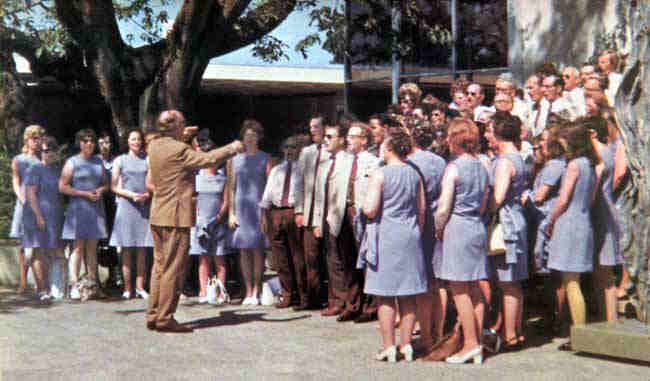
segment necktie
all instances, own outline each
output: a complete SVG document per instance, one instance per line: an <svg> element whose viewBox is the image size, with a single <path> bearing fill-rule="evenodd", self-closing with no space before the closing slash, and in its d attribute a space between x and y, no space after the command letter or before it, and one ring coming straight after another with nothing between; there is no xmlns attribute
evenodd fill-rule
<svg viewBox="0 0 650 381"><path fill-rule="evenodd" d="M325 186L325 191L324 212L324 218L327 218L328 213L329 188L330 179L333 173L335 167L336 161L336 156L334 156L329 170L327 174Z"/></svg>
<svg viewBox="0 0 650 381"><path fill-rule="evenodd" d="M315 192L316 182L321 154L321 146L319 143L317 146L317 157L316 157L314 173L312 190L311 194L310 211L307 224L306 226L310 226L312 225L314 205L315 201Z"/></svg>
<svg viewBox="0 0 650 381"><path fill-rule="evenodd" d="M281 203L281 207L288 207L289 205L288 199L289 197L291 179L292 169L292 162L288 160L288 163L284 181L283 188Z"/></svg>
<svg viewBox="0 0 650 381"><path fill-rule="evenodd" d="M538 122L542 111L540 106L540 102L537 102L533 108L535 110L536 108L537 112L534 125L533 128L533 132L536 136L539 129L538 128Z"/></svg>
<svg viewBox="0 0 650 381"><path fill-rule="evenodd" d="M358 163L358 154L355 154L354 157L351 170L349 184L348 188L347 201L348 199L350 205L354 205L355 203L355 182L357 173Z"/></svg>

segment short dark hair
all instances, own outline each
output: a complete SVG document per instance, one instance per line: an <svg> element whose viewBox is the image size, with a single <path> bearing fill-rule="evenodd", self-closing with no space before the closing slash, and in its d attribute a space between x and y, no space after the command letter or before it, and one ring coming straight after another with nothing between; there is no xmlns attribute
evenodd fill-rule
<svg viewBox="0 0 650 381"><path fill-rule="evenodd" d="M124 136L124 146L127 147L127 153L128 151L128 140L131 133L135 132L139 134L142 141L142 145L144 146L144 135L143 131L137 128L130 128ZM100 139L108 136L105 135L100 135Z"/></svg>
<svg viewBox="0 0 650 381"><path fill-rule="evenodd" d="M510 114L510 113L502 111L497 111L493 117L493 131L495 136L501 140L504 141L512 142L518 145L521 139L521 120L516 116Z"/></svg>
<svg viewBox="0 0 650 381"><path fill-rule="evenodd" d="M412 150L412 144L410 136L406 132L402 130L393 130L388 133L388 138L386 142L387 147L398 156L403 159L409 155Z"/></svg>
<svg viewBox="0 0 650 381"><path fill-rule="evenodd" d="M96 144L97 140L97 136L94 130L93 130L89 128L84 128L86 129L79 130L75 135L75 145L79 150L82 141L88 138L92 139Z"/></svg>
<svg viewBox="0 0 650 381"><path fill-rule="evenodd" d="M347 136L348 131L348 127L340 124L337 124L333 125L328 125L323 128L326 129L336 129L337 133L338 136L344 138Z"/></svg>
<svg viewBox="0 0 650 381"><path fill-rule="evenodd" d="M264 136L264 129L260 122L254 119L246 119L242 124L242 126L240 130L240 139L243 139L244 135L247 130L251 130L257 134L259 140L262 140Z"/></svg>
<svg viewBox="0 0 650 381"><path fill-rule="evenodd" d="M435 132L433 128L430 123L420 123L414 127L411 133L412 138L415 146L422 149L426 149L431 146L435 138Z"/></svg>
<svg viewBox="0 0 650 381"><path fill-rule="evenodd" d="M588 130L592 130L596 132L598 141L602 143L606 143L608 139L609 135L607 120L600 115L596 115L596 116L577 118L576 123L581 125Z"/></svg>

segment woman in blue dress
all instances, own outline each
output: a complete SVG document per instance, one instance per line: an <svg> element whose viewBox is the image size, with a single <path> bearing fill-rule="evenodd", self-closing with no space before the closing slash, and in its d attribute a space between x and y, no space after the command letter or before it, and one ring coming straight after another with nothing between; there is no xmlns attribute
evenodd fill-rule
<svg viewBox="0 0 650 381"><path fill-rule="evenodd" d="M464 344L460 351L445 360L451 363L463 363L470 359L477 363L482 363L482 347L480 343L485 305L478 281L487 278L487 232L482 216L486 211L489 193L489 186L488 172L476 155L479 138L479 130L469 119L453 119L448 130L448 140L451 154L456 158L447 165L443 179L441 195L438 202L438 209L435 216L436 236L443 243L438 278L448 281L451 290L463 331Z"/></svg>
<svg viewBox="0 0 650 381"><path fill-rule="evenodd" d="M599 179L594 167L599 160L590 142L591 134L585 127L579 124L575 124L563 131L566 150L567 169L562 179L559 195L550 213L546 227L546 233L551 237L548 247L549 254L548 267L553 270L560 272L566 292L573 323L577 325L586 323L586 310L584 298L580 288L580 273L593 271L594 237L591 219L591 209L594 200Z"/></svg>
<svg viewBox="0 0 650 381"><path fill-rule="evenodd" d="M258 305L262 286L262 278L264 270L264 248L269 247L265 237L261 230L261 212L258 205L261 200L271 166L270 156L265 152L259 150L259 142L263 137L263 127L257 120L245 120L240 131L240 136L247 151L237 155L229 162L230 176L234 180L229 188L230 195L229 226L234 230L232 238L232 247L240 250L240 264L246 292L242 305Z"/></svg>
<svg viewBox="0 0 650 381"><path fill-rule="evenodd" d="M493 118L493 124L488 128L496 143L498 156L494 163L494 188L492 200L492 209L497 215L502 227L505 246L505 254L489 256L489 264L493 275L497 278L499 286L504 293L503 304L504 327L503 332L505 348L514 348L522 344L524 340L522 323L523 303L522 281L528 278L528 252L527 223L521 201L521 196L525 189L529 173L518 148L521 134L521 119L506 112L498 111Z"/></svg>
<svg viewBox="0 0 650 381"><path fill-rule="evenodd" d="M428 276L431 263L427 261L423 251L422 232L424 228L426 204L424 187L419 174L413 167L405 163L406 157L411 151L410 137L402 131L393 131L383 145L383 153L386 166L380 168L370 177L368 194L363 206L363 213L378 223L378 242L366 257L367 267L364 293L378 296L378 317L383 340L383 350L375 356L376 360L395 362L397 355L394 330L396 317L395 298L398 302L400 311L400 353L408 362L413 360L413 349L411 345L412 332L415 322L416 296L427 292L430 280Z"/></svg>
<svg viewBox="0 0 650 381"><path fill-rule="evenodd" d="M132 296L138 296L146 300L148 296L144 285L146 266L146 248L153 246L151 231L149 225L150 194L146 188L145 181L148 168L146 154L142 151L143 137L141 130L131 130L127 136L128 152L120 156L113 161L111 181L111 187L117 198L117 205L113 227L109 245L121 248L121 257L124 286L123 298L128 299ZM136 257L136 279L135 294L131 282L131 258L134 253Z"/></svg>
<svg viewBox="0 0 650 381"><path fill-rule="evenodd" d="M38 125L30 125L25 130L23 136L24 146L23 144L22 153L13 158L11 163L12 173L12 187L16 198L9 238L22 239L23 229L23 207L26 201L23 184L26 173L30 166L39 163L41 138L44 131L42 127ZM21 248L18 255L20 276L19 287L18 293L22 293L26 290L26 285L28 266L25 262L25 250Z"/></svg>
<svg viewBox="0 0 650 381"><path fill-rule="evenodd" d="M555 307L546 309L543 322L553 329L557 334L563 325L558 311L563 310L566 297L565 291L561 285L561 281L557 276L557 272L551 272L547 265L548 261L548 244L550 237L546 235L545 228L550 211L559 194L560 181L566 170L566 160L564 156L564 148L560 142L558 135L563 126L556 124L548 126L538 137L538 142L535 149L538 164L541 168L536 175L531 189L523 193L521 201L526 209L529 222L533 224L533 228L529 232L535 231L533 254L535 271L544 277L544 294L547 299L546 305Z"/></svg>
<svg viewBox="0 0 650 381"><path fill-rule="evenodd" d="M614 267L623 263L623 259L619 244L621 230L619 213L614 199L613 188L615 165L616 142L610 139L608 121L601 116L595 116L579 120L584 127L591 131L591 143L601 160L602 165L596 166L600 180L595 200L594 209L592 216L594 223L594 244L595 248L594 287L603 301L601 309L604 320L614 322L617 318L617 291L614 272ZM612 129L616 129L616 125L612 125Z"/></svg>
<svg viewBox="0 0 650 381"><path fill-rule="evenodd" d="M23 217L24 230L22 239L23 247L32 251L31 262L32 270L40 299L45 300L50 298L61 299L64 291L61 282L56 282L50 291L47 283L48 277L60 279L65 261L62 256L61 233L63 221L63 199L58 189L58 182L61 171L60 165L56 164L56 140L52 137L43 137L41 149L42 161L30 167L24 180L26 201Z"/></svg>
<svg viewBox="0 0 650 381"><path fill-rule="evenodd" d="M197 205L196 210L197 221L191 232L191 243L189 254L199 256L198 274L199 280L199 304L207 303L218 305L229 302L230 297L225 287L226 281L226 272L225 255L229 254L225 246L228 229L225 223L227 210L227 195L226 186L227 178L224 164L218 168L212 167L201 169L196 176ZM216 146L210 137L209 130L205 129L197 133L198 148L204 152L208 152ZM216 294L208 295L207 291L208 281L211 271L213 257L216 265Z"/></svg>
<svg viewBox="0 0 650 381"><path fill-rule="evenodd" d="M90 282L98 287L97 264L97 241L107 237L105 215L102 199L102 194L107 190L109 185L108 177L104 169L102 160L94 154L97 139L94 131L90 129L83 129L76 133L75 143L80 150L79 154L73 156L66 161L59 182L59 191L69 197L69 202L66 209L62 238L73 241L73 250L71 255L72 267L71 280L73 284L70 294L71 299L81 299L79 279L82 258L85 259L86 268Z"/></svg>

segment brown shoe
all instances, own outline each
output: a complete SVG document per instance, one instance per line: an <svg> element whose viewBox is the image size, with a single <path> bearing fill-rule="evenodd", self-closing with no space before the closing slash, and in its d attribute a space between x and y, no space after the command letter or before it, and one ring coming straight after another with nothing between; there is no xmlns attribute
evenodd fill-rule
<svg viewBox="0 0 650 381"><path fill-rule="evenodd" d="M294 304L291 301L291 297L290 295L288 296L282 296L279 302L274 304L274 307L278 309L282 309L290 307L290 306Z"/></svg>
<svg viewBox="0 0 650 381"><path fill-rule="evenodd" d="M180 324L176 321L175 320L171 320L167 325L163 326L156 326L157 331L161 332L180 333L188 333L193 332L193 329L189 327Z"/></svg>
<svg viewBox="0 0 650 381"><path fill-rule="evenodd" d="M462 345L461 333L459 329L456 329L441 339L438 343L434 345L431 352L426 356L421 359L424 361L444 361L448 357L459 351Z"/></svg>
<svg viewBox="0 0 650 381"><path fill-rule="evenodd" d="M346 310L347 311L342 312L337 318L337 322L342 322L351 321L355 319L360 314L358 313L359 312Z"/></svg>
<svg viewBox="0 0 650 381"><path fill-rule="evenodd" d="M151 322L152 321L147 321L146 324L147 329L150 330L154 330L156 329L156 325L155 321Z"/></svg>
<svg viewBox="0 0 650 381"><path fill-rule="evenodd" d="M340 314L344 311L343 310L341 307L335 306L331 306L321 310L321 315L324 316L335 316Z"/></svg>

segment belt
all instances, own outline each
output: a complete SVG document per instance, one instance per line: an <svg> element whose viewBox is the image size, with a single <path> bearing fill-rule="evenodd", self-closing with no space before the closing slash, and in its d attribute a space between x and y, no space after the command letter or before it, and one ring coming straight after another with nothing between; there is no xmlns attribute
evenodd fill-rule
<svg viewBox="0 0 650 381"><path fill-rule="evenodd" d="M271 209L274 210L283 210L294 209L294 207L293 206L283 207L278 207L273 205Z"/></svg>

